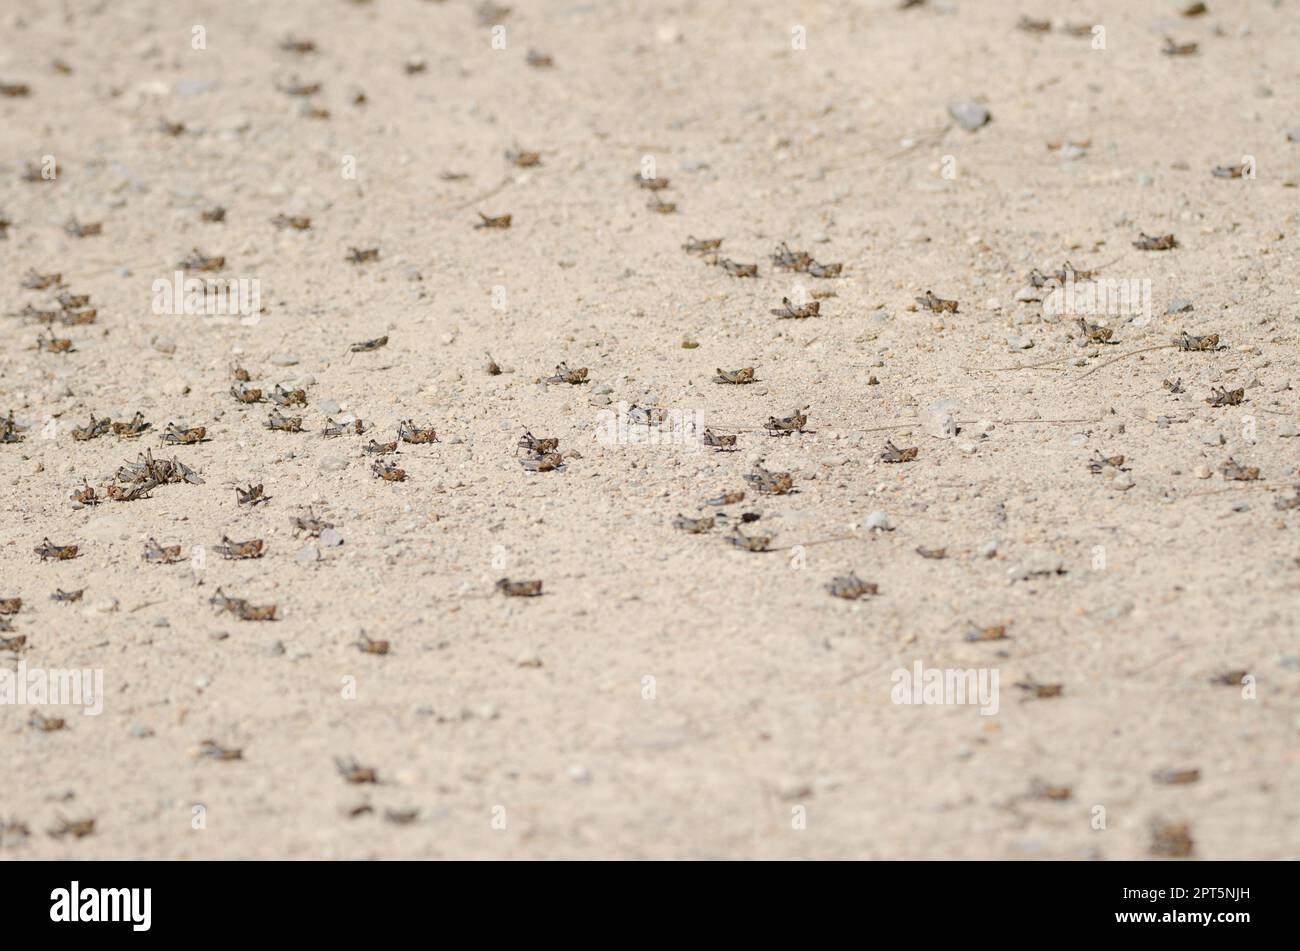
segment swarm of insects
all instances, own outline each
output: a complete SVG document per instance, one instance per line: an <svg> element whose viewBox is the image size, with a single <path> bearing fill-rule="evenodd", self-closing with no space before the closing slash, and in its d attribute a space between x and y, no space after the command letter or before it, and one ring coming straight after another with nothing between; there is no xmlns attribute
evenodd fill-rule
<svg viewBox="0 0 1300 951"><path fill-rule="evenodd" d="M1173 343L1182 351L1213 351L1218 349L1219 343L1219 334L1213 334L1198 336L1193 336L1184 332L1173 338Z"/></svg>
<svg viewBox="0 0 1300 951"><path fill-rule="evenodd" d="M566 383L571 384L582 384L587 382L588 368L570 369L566 363L562 362L555 367L554 373L550 376L543 379L545 383L552 384Z"/></svg>
<svg viewBox="0 0 1300 951"><path fill-rule="evenodd" d="M918 457L918 447L898 448L891 441L887 440L879 460L884 463L903 463L913 461Z"/></svg>
<svg viewBox="0 0 1300 951"><path fill-rule="evenodd" d="M396 466L393 462L376 461L372 466L371 471L374 476L387 482L401 482L406 481L407 475L405 470Z"/></svg>
<svg viewBox="0 0 1300 951"><path fill-rule="evenodd" d="M362 632L358 641L354 642L362 653L381 655L386 655L390 653L390 642L387 640L376 640L372 639Z"/></svg>
<svg viewBox="0 0 1300 951"><path fill-rule="evenodd" d="M39 555L42 561L51 560L69 560L77 557L79 549L76 544L62 545L56 545L47 538L43 538L41 545L34 547L34 552Z"/></svg>
<svg viewBox="0 0 1300 951"><path fill-rule="evenodd" d="M360 264L378 261L380 252L378 248L359 249L354 247L350 247L346 259L349 263Z"/></svg>
<svg viewBox="0 0 1300 951"><path fill-rule="evenodd" d="M1148 235L1144 232L1140 232L1139 238L1132 243L1134 247L1140 250L1157 251L1170 250L1178 247L1177 238L1172 234L1154 236Z"/></svg>
<svg viewBox="0 0 1300 951"><path fill-rule="evenodd" d="M770 309L770 313L784 319L805 319L819 315L820 301L811 301L802 305L796 305L787 297L782 297L782 307Z"/></svg>
<svg viewBox="0 0 1300 951"><path fill-rule="evenodd" d="M242 542L236 542L223 535L220 545L214 546L214 551L230 560L243 560L260 558L265 554L266 546L262 539L252 539Z"/></svg>
<svg viewBox="0 0 1300 951"><path fill-rule="evenodd" d="M151 537L146 540L143 557L145 561L154 564L176 564L183 560L182 545L166 546L161 546Z"/></svg>
<svg viewBox="0 0 1300 951"><path fill-rule="evenodd" d="M788 472L772 472L759 465L755 465L754 471L743 476L744 480L754 487L760 494L783 495L791 493L794 487L793 476Z"/></svg>
<svg viewBox="0 0 1300 951"><path fill-rule="evenodd" d="M299 416L289 417L284 416L274 409L264 424L265 428L276 431L295 433L303 432L303 418Z"/></svg>
<svg viewBox="0 0 1300 951"><path fill-rule="evenodd" d="M807 420L806 410L810 407L806 405L793 411L791 415L783 418L769 417L765 426L769 435L780 436L788 435L795 432L803 433Z"/></svg>
<svg viewBox="0 0 1300 951"><path fill-rule="evenodd" d="M715 518L711 516L699 518L692 518L684 516L679 513L672 523L672 527L693 534L701 534L709 532L715 526Z"/></svg>
<svg viewBox="0 0 1300 951"><path fill-rule="evenodd" d="M703 434L702 439L703 445L707 447L712 448L716 451L735 451L737 448L737 436L734 434L722 435L715 434L711 429L706 429Z"/></svg>
<svg viewBox="0 0 1300 951"><path fill-rule="evenodd" d="M1252 466L1242 466L1229 457L1220 468L1225 481L1254 481L1260 479L1260 468Z"/></svg>
<svg viewBox="0 0 1300 951"><path fill-rule="evenodd" d="M426 444L439 442L434 426L422 427L416 425L413 420L407 419L400 423L398 429L398 436L401 441L411 444Z"/></svg>
<svg viewBox="0 0 1300 951"><path fill-rule="evenodd" d="M495 584L495 589L507 597L536 597L542 595L543 582L539 580L515 581L508 578L501 578Z"/></svg>
<svg viewBox="0 0 1300 951"><path fill-rule="evenodd" d="M937 297L932 291L927 290L924 297L915 298L916 303L925 309L935 313L958 313L959 302L955 300L948 300Z"/></svg>
<svg viewBox="0 0 1300 951"><path fill-rule="evenodd" d="M848 600L856 600L870 596L875 596L880 592L877 583L865 582L851 572L847 575L833 578L831 582L826 585L826 589L832 596Z"/></svg>
<svg viewBox="0 0 1300 951"><path fill-rule="evenodd" d="M708 239L698 239L688 235L687 242L681 246L688 254L700 255L719 250L723 240L722 238Z"/></svg>
<svg viewBox="0 0 1300 951"><path fill-rule="evenodd" d="M1244 401L1245 395L1244 388L1238 388L1230 391L1220 387L1212 387L1212 395L1204 401L1212 407L1219 408L1239 405Z"/></svg>
<svg viewBox="0 0 1300 951"><path fill-rule="evenodd" d="M727 384L740 385L752 383L754 379L755 367L746 367L732 371L725 371L720 368L716 368L714 382Z"/></svg>
<svg viewBox="0 0 1300 951"><path fill-rule="evenodd" d="M263 483L254 485L250 484L246 489L240 488L236 485L237 501L237 505L248 505L251 507L271 501L272 497L265 495Z"/></svg>
<svg viewBox="0 0 1300 951"><path fill-rule="evenodd" d="M219 610L228 612L241 620L250 621L268 621L277 619L278 609L274 604L258 606L250 604L247 600L240 598L232 598L225 595L219 586L209 602Z"/></svg>
<svg viewBox="0 0 1300 951"><path fill-rule="evenodd" d="M300 231L310 230L312 221L310 217L300 215L292 216L281 213L275 216L271 221L274 227L282 230L289 229Z"/></svg>
<svg viewBox="0 0 1300 951"><path fill-rule="evenodd" d="M505 230L511 228L512 217L511 213L493 217L477 212L480 221L473 226L477 229L490 229Z"/></svg>
<svg viewBox="0 0 1300 951"><path fill-rule="evenodd" d="M387 345L389 341L389 337L386 335L380 337L351 344L348 350L353 353L370 352L375 351Z"/></svg>

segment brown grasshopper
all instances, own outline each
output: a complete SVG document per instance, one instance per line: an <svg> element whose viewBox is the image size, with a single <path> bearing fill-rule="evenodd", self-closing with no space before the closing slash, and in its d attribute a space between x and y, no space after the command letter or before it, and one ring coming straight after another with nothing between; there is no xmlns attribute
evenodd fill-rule
<svg viewBox="0 0 1300 951"><path fill-rule="evenodd" d="M812 256L802 251L792 251L785 242L781 242L775 253L769 256L774 266L784 270L799 271L804 271L814 263Z"/></svg>
<svg viewBox="0 0 1300 951"><path fill-rule="evenodd" d="M120 438L137 438L152 426L145 420L141 412L137 411L130 421L112 423L112 432Z"/></svg>
<svg viewBox="0 0 1300 951"><path fill-rule="evenodd" d="M1085 339L1092 342L1101 343L1118 343L1111 340L1113 329L1094 323L1090 323L1081 316L1078 320L1078 324Z"/></svg>
<svg viewBox="0 0 1300 951"><path fill-rule="evenodd" d="M12 82L14 83L0 81L0 95L11 98L24 98L30 96L31 88L29 84L20 82Z"/></svg>
<svg viewBox="0 0 1300 951"><path fill-rule="evenodd" d="M276 88L290 96L297 97L306 97L314 95L320 92L322 88L321 82L302 83L295 75L286 84L282 85L277 82Z"/></svg>
<svg viewBox="0 0 1300 951"><path fill-rule="evenodd" d="M263 393L261 389L248 387L241 383L237 383L231 386L231 393L239 403L250 404L264 402Z"/></svg>
<svg viewBox="0 0 1300 951"><path fill-rule="evenodd" d="M495 584L495 589L507 597L536 597L542 594L543 583L541 580L513 581L507 578L501 578Z"/></svg>
<svg viewBox="0 0 1300 951"><path fill-rule="evenodd" d="M1165 44L1161 51L1164 55L1173 56L1186 56L1195 54L1199 48L1198 42L1190 42L1182 44L1178 44L1172 38L1165 36Z"/></svg>
<svg viewBox="0 0 1300 951"><path fill-rule="evenodd" d="M721 383L739 385L752 383L754 379L755 367L746 367L732 371L725 371L719 368L715 368L715 374L714 383Z"/></svg>
<svg viewBox="0 0 1300 951"><path fill-rule="evenodd" d="M1007 639L1007 628L1005 624L986 626L970 625L963 639L968 642L975 642L998 641Z"/></svg>
<svg viewBox="0 0 1300 951"><path fill-rule="evenodd" d="M785 436L795 432L804 432L807 419L806 410L810 407L806 405L793 411L791 415L783 418L769 417L765 427L769 435L778 436Z"/></svg>
<svg viewBox="0 0 1300 951"><path fill-rule="evenodd" d="M224 206L215 206L200 211L200 220L206 223L220 223L225 221L227 210Z"/></svg>
<svg viewBox="0 0 1300 951"><path fill-rule="evenodd" d="M61 354L67 354L76 352L73 341L68 338L57 338L52 331L47 330L47 337L38 337L36 343L36 350L40 352L47 352Z"/></svg>
<svg viewBox="0 0 1300 951"><path fill-rule="evenodd" d="M741 278L755 278L759 277L757 264L743 264L727 258L722 258L716 262L724 271L734 277Z"/></svg>
<svg viewBox="0 0 1300 951"><path fill-rule="evenodd" d="M112 424L111 419L106 418L96 419L92 413L88 424L84 427L76 427L71 430L72 438L76 441L85 441L97 438L111 431Z"/></svg>
<svg viewBox="0 0 1300 951"><path fill-rule="evenodd" d="M1151 841L1148 852L1155 856L1174 858L1186 858L1193 854L1195 846L1188 823L1175 823L1156 818L1150 822Z"/></svg>
<svg viewBox="0 0 1300 951"><path fill-rule="evenodd" d="M771 540L770 536L746 536L740 530L739 525L735 525L731 535L724 536L724 540L728 543L743 550L751 552L764 552L769 550L768 546Z"/></svg>
<svg viewBox="0 0 1300 951"><path fill-rule="evenodd" d="M265 503L270 501L272 497L265 495L263 484L251 485L246 489L242 489L236 486L237 500L237 505L245 505L254 506Z"/></svg>
<svg viewBox="0 0 1300 951"><path fill-rule="evenodd" d="M1024 681L1014 683L1017 688L1026 691L1027 695L1025 699L1043 699L1056 698L1063 695L1063 683L1043 683L1035 681L1031 676Z"/></svg>
<svg viewBox="0 0 1300 951"><path fill-rule="evenodd" d="M1290 498L1284 498L1279 495L1274 497L1274 508L1281 511L1300 509L1300 484L1293 487L1296 494Z"/></svg>
<svg viewBox="0 0 1300 951"><path fill-rule="evenodd" d="M526 55L526 61L529 66L535 68L550 68L554 66L554 61L552 56L533 49L529 49Z"/></svg>
<svg viewBox="0 0 1300 951"><path fill-rule="evenodd" d="M389 337L385 335L383 336L351 344L348 351L352 353L372 352L386 346L389 341Z"/></svg>
<svg viewBox="0 0 1300 951"><path fill-rule="evenodd" d="M192 248L189 257L182 259L177 265L178 269L202 272L213 272L221 270L225 264L225 256L208 256L196 248Z"/></svg>
<svg viewBox="0 0 1300 951"><path fill-rule="evenodd" d="M262 539L252 539L242 542L235 542L223 534L221 544L214 546L214 551L230 560L243 560L260 558L265 554L266 546Z"/></svg>
<svg viewBox="0 0 1300 951"><path fill-rule="evenodd" d="M508 214L492 217L485 215L481 212L476 212L481 220L474 225L475 229L491 229L504 230L511 228L512 215Z"/></svg>
<svg viewBox="0 0 1300 951"><path fill-rule="evenodd" d="M75 820L69 820L60 815L55 826L47 831L51 838L60 839L71 837L77 839L84 838L94 833L96 826L96 819L91 817Z"/></svg>
<svg viewBox="0 0 1300 951"><path fill-rule="evenodd" d="M1144 232L1140 232L1139 238L1131 243L1134 247L1140 250L1159 251L1175 249L1179 246L1176 237L1172 234L1154 236L1148 235Z"/></svg>
<svg viewBox="0 0 1300 951"><path fill-rule="evenodd" d="M688 235L687 242L681 247L689 254L693 254L698 255L719 250L724 239L720 238L710 239L698 239Z"/></svg>
<svg viewBox="0 0 1300 951"><path fill-rule="evenodd" d="M284 416L274 409L268 416L267 420L264 424L265 428L275 431L298 433L304 432L302 424L303 420L301 416L288 417Z"/></svg>
<svg viewBox="0 0 1300 951"><path fill-rule="evenodd" d="M358 264L362 264L379 260L379 248L360 249L353 247L349 247L349 251L346 257L347 262Z"/></svg>
<svg viewBox="0 0 1300 951"><path fill-rule="evenodd" d="M825 279L841 277L843 269L843 264L838 262L825 264L814 263L808 267L807 272L812 277Z"/></svg>
<svg viewBox="0 0 1300 951"><path fill-rule="evenodd" d="M819 315L820 301L811 301L798 307L787 297L782 297L782 308L770 308L770 313L784 319L804 319Z"/></svg>
<svg viewBox="0 0 1300 951"><path fill-rule="evenodd" d="M22 434L28 427L15 423L12 408L6 417L0 419L0 443L9 444L21 442L24 438Z"/></svg>
<svg viewBox="0 0 1300 951"><path fill-rule="evenodd" d="M19 612L22 606L23 602L21 597L0 598L0 616L10 616Z"/></svg>
<svg viewBox="0 0 1300 951"><path fill-rule="evenodd" d="M918 457L918 447L912 447L900 449L887 439L879 461L886 463L903 463L913 461Z"/></svg>
<svg viewBox="0 0 1300 951"><path fill-rule="evenodd" d="M206 739L201 742L197 752L198 758L211 759L217 761L227 762L243 759L243 752L242 748L225 747L213 739Z"/></svg>
<svg viewBox="0 0 1300 951"><path fill-rule="evenodd" d="M582 384L587 382L588 368L570 369L564 361L556 366L552 376L544 378L544 382L551 384L565 383L570 384Z"/></svg>
<svg viewBox="0 0 1300 951"><path fill-rule="evenodd" d="M1219 334L1213 334L1198 336L1193 336L1184 332L1172 339L1180 351L1213 351L1218 349L1219 343Z"/></svg>
<svg viewBox="0 0 1300 951"><path fill-rule="evenodd" d="M275 604L260 606L251 605L246 599L227 597L219 586L209 602L220 610L227 611L242 620L251 621L263 621L276 620L278 611Z"/></svg>
<svg viewBox="0 0 1300 951"><path fill-rule="evenodd" d="M783 495L791 493L794 487L793 478L790 472L772 472L766 469L761 465L755 465L754 471L743 476L744 480L750 484L760 493L774 495Z"/></svg>
<svg viewBox="0 0 1300 951"><path fill-rule="evenodd" d="M19 635L11 638L0 637L0 651L6 651L15 653L19 653L23 651L27 642L27 635ZM12 628L5 626L0 629L5 630L12 630Z"/></svg>
<svg viewBox="0 0 1300 951"><path fill-rule="evenodd" d="M317 51L317 46L314 41L306 39L298 39L292 35L288 35L281 40L279 44L279 49L297 54L307 54Z"/></svg>
<svg viewBox="0 0 1300 951"><path fill-rule="evenodd" d="M74 237L83 238L102 234L102 223L80 223L74 218L70 218L65 224L64 228L65 232Z"/></svg>
<svg viewBox="0 0 1300 951"><path fill-rule="evenodd" d="M125 489L116 485L109 485L106 489L107 498L113 501L129 502L138 500L151 498L151 492L160 483L151 480Z"/></svg>
<svg viewBox="0 0 1300 951"><path fill-rule="evenodd" d="M735 434L721 435L714 434L711 429L706 428L702 437L703 445L707 447L712 448L716 451L734 451L738 449L737 444L737 437Z"/></svg>
<svg viewBox="0 0 1300 951"><path fill-rule="evenodd" d="M1122 455L1107 457L1102 456L1100 450L1094 450L1094 458L1088 462L1087 467L1089 472L1094 475L1100 474L1108 468L1121 469L1122 471L1126 456Z"/></svg>
<svg viewBox="0 0 1300 951"><path fill-rule="evenodd" d="M436 431L433 427L419 427L410 418L399 423L398 436L401 441L411 444L426 444L438 442Z"/></svg>
<svg viewBox="0 0 1300 951"><path fill-rule="evenodd" d="M539 454L519 460L525 470L536 472L548 472L560 469L565 465L563 455L557 452L539 453Z"/></svg>
<svg viewBox="0 0 1300 951"><path fill-rule="evenodd" d="M1229 391L1220 387L1212 387L1212 395L1204 401L1212 407L1219 408L1239 405L1245 400L1245 388L1239 388Z"/></svg>
<svg viewBox="0 0 1300 951"><path fill-rule="evenodd" d="M524 168L533 167L541 165L541 153L537 151L524 150L516 146L514 149L508 150L505 153L506 160L517 167Z"/></svg>
<svg viewBox="0 0 1300 951"><path fill-rule="evenodd" d="M69 560L77 557L79 549L76 544L62 545L56 545L47 538L43 538L42 544L34 548L34 552L40 556L42 561L49 560Z"/></svg>
<svg viewBox="0 0 1300 951"><path fill-rule="evenodd" d="M166 135L172 137L178 137L186 132L187 127L183 121L175 122L169 120L165 118L161 118L158 123L157 130Z"/></svg>
<svg viewBox="0 0 1300 951"><path fill-rule="evenodd" d="M291 519L296 535L300 532L306 532L309 537L318 537L324 529L335 528L334 523L324 521L316 516L313 509L309 507L305 516L296 516Z"/></svg>
<svg viewBox="0 0 1300 951"><path fill-rule="evenodd" d="M1258 467L1239 465L1230 457L1220 468L1225 481L1254 481L1260 479L1260 471Z"/></svg>
<svg viewBox="0 0 1300 951"><path fill-rule="evenodd" d="M183 560L182 545L177 545L164 547L159 544L151 537L146 540L143 557L146 562L157 564L176 564Z"/></svg>
<svg viewBox="0 0 1300 951"><path fill-rule="evenodd" d="M75 490L71 493L70 498L82 505L87 506L92 506L100 504L104 499L97 495L96 489L83 479L83 487Z"/></svg>
<svg viewBox="0 0 1300 951"><path fill-rule="evenodd" d="M386 655L390 653L390 642L387 640L373 640L362 632L358 641L354 642L362 653L378 655Z"/></svg>
<svg viewBox="0 0 1300 951"><path fill-rule="evenodd" d="M1052 25L1050 20L1036 20L1026 15L1022 15L1016 26L1017 29L1027 33L1040 34L1051 32Z"/></svg>
<svg viewBox="0 0 1300 951"><path fill-rule="evenodd" d="M705 505L722 506L738 504L744 501L746 495L743 490L723 491L720 495L712 499L706 500Z"/></svg>
<svg viewBox="0 0 1300 951"><path fill-rule="evenodd" d="M693 534L703 534L711 530L715 524L715 518L711 516L699 518L691 518L684 516L679 513L672 523L672 527Z"/></svg>
<svg viewBox="0 0 1300 951"><path fill-rule="evenodd" d="M667 202L662 199L657 192L652 192L646 203L647 209L658 214L668 214L675 213L678 207L676 202Z"/></svg>
<svg viewBox="0 0 1300 951"><path fill-rule="evenodd" d="M915 549L916 553L925 559L938 560L944 559L947 555L946 548L928 548L921 546Z"/></svg>
<svg viewBox="0 0 1300 951"><path fill-rule="evenodd" d="M373 455L384 455L398 452L398 441L396 440L386 443L380 443L372 438L367 445L363 447L363 453Z"/></svg>
<svg viewBox="0 0 1300 951"><path fill-rule="evenodd" d="M282 230L289 229L300 231L310 230L312 222L311 217L305 216L292 216L281 213L276 215L271 221L274 227Z"/></svg>
<svg viewBox="0 0 1300 951"><path fill-rule="evenodd" d="M559 439L554 437L544 438L534 437L527 429L518 442L517 447L526 449L538 455L551 453L558 449Z"/></svg>
<svg viewBox="0 0 1300 951"><path fill-rule="evenodd" d="M271 394L272 401L282 407L307 406L307 396L305 390L300 388L292 390L286 390L278 384Z"/></svg>
<svg viewBox="0 0 1300 951"><path fill-rule="evenodd" d="M376 477L388 482L401 482L406 481L407 475L406 471L389 462L376 461L372 466L372 472Z"/></svg>
<svg viewBox="0 0 1300 951"><path fill-rule="evenodd" d="M206 428L202 426L183 428L178 428L174 423L169 422L160 438L161 442L168 445L193 445L207 440Z"/></svg>
<svg viewBox="0 0 1300 951"><path fill-rule="evenodd" d="M864 581L851 572L847 575L833 578L831 582L826 585L826 590L833 596L848 600L858 600L864 597L877 595L879 591L878 584Z"/></svg>
<svg viewBox="0 0 1300 951"><path fill-rule="evenodd" d="M1188 768L1184 769L1165 769L1156 771L1152 775L1152 781L1162 785L1180 785L1191 784L1199 781L1201 777L1201 771L1197 768Z"/></svg>
<svg viewBox="0 0 1300 951"><path fill-rule="evenodd" d="M955 300L948 300L937 297L931 290L927 290L924 297L915 298L916 303L925 309L935 313L958 313L959 302Z"/></svg>
<svg viewBox="0 0 1300 951"><path fill-rule="evenodd" d="M487 362L484 366L485 372L492 376L501 375L502 370L490 353L485 351Z"/></svg>
<svg viewBox="0 0 1300 951"><path fill-rule="evenodd" d="M1212 170L1212 176L1217 178L1232 179L1238 179L1242 178L1249 166L1244 164L1229 166L1215 166Z"/></svg>
<svg viewBox="0 0 1300 951"><path fill-rule="evenodd" d="M63 603L73 603L81 601L84 595L85 589L78 589L71 591L65 591L61 588L56 590L49 598L53 601Z"/></svg>
<svg viewBox="0 0 1300 951"><path fill-rule="evenodd" d="M30 267L21 282L21 288L33 290L44 290L62 285L62 274L57 272L47 273L40 273Z"/></svg>
<svg viewBox="0 0 1300 951"><path fill-rule="evenodd" d="M362 767L355 758L344 759L336 756L335 764L338 771L345 781L351 784L375 784L379 782L377 771L374 767Z"/></svg>

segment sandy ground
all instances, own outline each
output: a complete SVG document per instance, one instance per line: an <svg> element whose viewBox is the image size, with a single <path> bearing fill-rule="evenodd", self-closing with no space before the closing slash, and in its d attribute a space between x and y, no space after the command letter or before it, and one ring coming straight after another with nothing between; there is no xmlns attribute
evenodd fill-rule
<svg viewBox="0 0 1300 951"><path fill-rule="evenodd" d="M496 50L491 26L464 0L9 3L3 6L0 81L30 85L30 95L0 98L0 279L7 332L0 353L0 409L30 428L0 450L0 598L22 597L0 666L102 671L103 713L3 704L0 857L806 857L1137 858L1159 853L1153 823L1184 824L1196 858L1295 858L1300 840L1300 563L1295 496L1300 146L1300 4L1210 1L1207 16L1181 18L1182 3L929 3L515 2ZM1079 326L1022 297L1030 271L1064 263L1150 284L1151 315L1099 315L1113 340L1081 345ZM153 286L194 249L226 258L220 276L261 281L257 319L155 313ZM682 411L739 440L734 453L596 439L619 402ZM892 672L922 667L997 671L999 706L894 704ZM68 496L86 481L103 491L145 449L193 467L204 483L158 486L147 499L80 507ZM671 526L723 491L738 490L772 551L758 554ZM62 273L65 292L90 294L95 323L53 329L75 352L37 351L42 328L22 308L53 309L56 289L22 289L27 270ZM230 396L232 366L246 367L256 388L305 388L304 434L264 429L269 404L241 405ZM401 446L402 484L375 479L362 446L408 419L437 428L439 443ZM776 269L768 259L781 241L845 269L834 281ZM688 236L723 239L723 256L760 266L758 279L736 278L681 249ZM522 431L559 439L564 469L529 473L515 444ZM72 439L92 414L125 421L138 409L153 426L140 438ZM277 621L245 621L208 604L216 590L278 608ZM825 296L819 317L784 321L768 313L799 288ZM756 462L793 475L795 493L763 496L743 479ZM649 155L676 213L656 214L633 178ZM1220 335L1217 351L1156 350L1101 364L1182 333ZM880 591L857 602L831 597L825 585L851 570ZM230 562L214 550L222 537L265 540L264 558ZM955 100L979 100L993 121L968 133L946 111ZM169 448L158 440L168 421L206 427L208 442ZM762 424L806 404L808 432L774 438ZM310 505L342 535L313 540L291 524ZM539 599L494 594L500 576L544 581ZM329 415L375 425L366 436L322 437ZM44 562L32 550L45 538L80 547L76 559ZM589 371L581 385L539 383L560 360ZM186 554L176 566L144 562L146 537ZM347 783L335 758L375 768L379 783ZM756 383L718 386L713 369L750 366ZM513 146L541 151L541 165L517 169L502 157ZM914 462L881 463L885 439L919 450ZM1176 235L1174 251L1135 250L1140 233ZM955 315L918 308L925 290L961 303ZM1066 22L1104 25L1104 45L1062 31ZM267 504L239 506L235 485L264 484ZM54 182L21 178L48 154L60 164ZM1208 406L1213 386L1245 390L1240 406ZM1225 480L1227 459L1261 470L1257 482ZM513 216L510 230L474 229L478 213ZM1006 640L967 642L968 629L1001 624ZM1200 47L1190 56L1161 55L1165 35ZM68 219L103 223L100 236L70 237ZM1015 28L1021 14L1053 20L1042 36ZM392 642L387 656L361 652L360 633ZM1254 178L1213 177L1251 155ZM318 44L311 54L279 49L288 33ZM309 216L306 231L274 227L277 214ZM61 731L32 727L33 712L67 719ZM242 759L195 756L209 738ZM348 248L379 248L378 261L349 263ZM354 355L348 345L384 335L387 347ZM88 836L48 832L93 817ZM285 93L294 80L323 87L308 98ZM1062 684L1043 700L1016 683ZM52 592L85 588L81 602L54 603ZM1095 454L1126 461L1089 472Z"/></svg>

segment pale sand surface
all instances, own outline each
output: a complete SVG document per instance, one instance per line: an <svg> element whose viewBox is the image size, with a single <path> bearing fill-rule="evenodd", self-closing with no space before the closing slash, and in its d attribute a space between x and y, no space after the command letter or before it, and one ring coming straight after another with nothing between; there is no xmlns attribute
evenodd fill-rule
<svg viewBox="0 0 1300 951"><path fill-rule="evenodd" d="M0 81L30 83L30 97L0 99L0 212L13 223L0 248L2 311L48 305L53 294L19 289L26 270L57 271L99 310L94 325L59 329L76 353L35 352L38 324L10 316L0 356L0 410L31 426L22 443L0 446L0 597L23 597L11 631L29 641L0 665L103 670L104 711L49 733L29 727L30 707L0 706L0 816L32 830L0 839L0 857L862 857L1135 858L1149 855L1152 819L1188 824L1200 858L1295 858L1300 832L1300 512L1274 508L1300 478L1296 412L1300 143L1300 4L1211 1L1208 16L1183 20L1180 2L964 2L900 12L896 3L515 2L502 51L466 1L6 3L0 21ZM1106 318L1119 345L1080 348L1075 327L1015 298L1029 270L1116 260L1103 275L1150 281L1153 319ZM223 275L261 280L259 323L153 314L150 288L194 248L227 258ZM794 475L797 493L727 507L763 515L746 529L807 550L752 554L670 524L741 481L757 458ZM596 442L599 414L623 401L692 412L740 438L731 454ZM999 670L1000 711L890 703L891 671L924 666ZM180 458L206 480L88 509L68 501L84 478L101 488L143 449ZM274 433L228 394L235 362L260 386L306 384L305 434ZM210 442L170 450L157 439L72 441L91 413L126 419L139 408L158 431L171 419L207 427ZM402 447L405 484L377 481L360 447L407 418L438 428L440 444ZM525 473L514 442L525 428L580 453L561 472ZM723 238L727 256L760 265L759 280L738 280L680 250L688 235ZM776 271L767 259L780 241L846 267L834 282ZM289 520L312 504L345 539L309 562ZM1089 366L1182 332L1221 335L1218 353L1155 350L1083 376ZM243 622L207 604L215 589L280 608L274 623ZM769 315L796 284L836 291L808 321ZM147 538L208 551L204 569L143 563ZM631 179L650 154L678 212L656 215ZM368 437L321 438L326 401L378 425ZM778 439L759 432L764 420L808 403L811 432ZM947 104L979 98L994 120L974 134L948 125ZM824 585L850 568L881 592L856 604L830 597ZM223 536L267 541L262 560L227 562L210 550ZM927 432L927 409L947 399L963 429L951 440ZM332 760L350 755L379 771L379 785L347 785ZM500 576L545 581L541 599L494 596ZM276 85L321 81L316 120ZM82 549L75 561L42 563L32 551L44 536ZM538 384L561 359L590 371L584 386ZM55 183L22 182L23 166L51 153L61 164ZM957 315L933 315L912 304L926 289L961 302ZM1106 49L1060 32L1065 20L1105 25ZM715 386L713 368L759 367L751 387ZM59 817L97 819L83 839L47 836ZM1017 680L1063 683L1061 698L1024 701ZM1008 641L966 643L967 624L1008 624ZM242 762L194 758L207 738L244 751ZM902 466L877 461L886 436L920 453ZM542 150L542 166L516 170L502 156L511 146ZM1057 29L1042 38L1014 29L1019 15L1051 16ZM1223 480L1227 458L1261 469L1260 485ZM1140 232L1177 235L1176 251L1135 251ZM1127 474L1087 472L1096 451L1126 457ZM1246 389L1239 407L1208 407L1211 386ZM1072 787L1062 803L1028 797L1033 780ZM1197 783L1161 786L1153 771L1197 767ZM1195 57L1162 56L1163 35L1201 44ZM474 230L478 212L514 215L510 231ZM251 512L236 504L235 482L273 496ZM104 224L101 237L66 236L68 217ZM360 630L393 643L386 657L355 648ZM1255 180L1210 176L1251 155ZM288 32L319 44L302 57L277 48ZM1210 678L1249 670L1255 697ZM310 215L306 232L273 228L277 213ZM1014 568L1036 563L1065 573L1012 581ZM348 247L379 247L377 263L348 264ZM348 344L387 334L385 349L349 355ZM52 603L53 590L85 587L81 604ZM529 48L553 55L554 69L527 66ZM1058 359L1052 368L994 373L991 369ZM214 204L229 208L222 225L198 220ZM947 560L921 559L916 546L947 547ZM806 26L807 49L792 50L792 25ZM867 531L878 510L895 530ZM507 372L487 375L485 349Z"/></svg>

